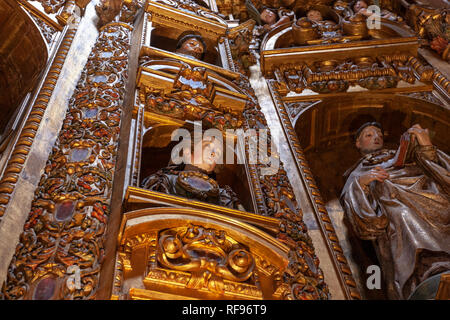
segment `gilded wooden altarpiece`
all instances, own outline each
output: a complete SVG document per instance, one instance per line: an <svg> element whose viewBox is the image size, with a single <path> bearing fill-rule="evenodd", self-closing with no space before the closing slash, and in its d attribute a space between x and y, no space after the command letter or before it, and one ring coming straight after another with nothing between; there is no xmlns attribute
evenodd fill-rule
<svg viewBox="0 0 450 320"><path fill-rule="evenodd" d="M352 20L347 1L254 1L256 7L267 5L292 11L296 19L260 35L256 21L251 20L244 1L209 1L209 8L190 0L112 1L98 3L99 35L68 105L63 124L49 157L1 292L2 299L298 299L303 300L332 298L299 205L282 164L276 174L264 174L269 164L252 164L247 161L241 166L240 177L248 189L247 212L140 188L144 147L167 147L172 131L178 128L193 128L197 122L205 128L219 129L227 138L226 129L268 129L268 124L249 80L252 66L259 66L266 80L282 126L316 216L345 298L359 300L361 296L295 129L295 123L305 111L323 101L344 96L351 100L369 92L380 98L398 95L446 106L450 100L450 82L443 74L426 63L418 52L425 36L444 61L448 58L448 48L443 49L432 26L446 17L417 6L400 7L392 1L380 1L383 7L393 13L394 20L382 19L380 30L366 30L362 20ZM75 8L85 9L87 1L39 1L48 15L55 15L56 22L21 0L21 4L36 19L49 46L57 32L66 32L43 86L27 120L0 182L0 219L8 204L49 98L76 29L67 27ZM195 31L206 42L206 55L203 61L178 54L170 47L184 30ZM334 20L333 30L302 24L301 15L311 8L319 9L326 17ZM114 232L112 214L119 183L124 186L119 228ZM105 253L108 236L118 240L113 256ZM128 154L129 169L117 168L119 153ZM134 101L133 113L128 118L124 111L126 96ZM113 276L107 279L101 276L106 264L114 265ZM132 44L136 37L139 48L138 61L132 61ZM248 159L252 151L247 138L240 151ZM130 127L128 146L121 138L127 120ZM229 14L241 25L230 27L226 19ZM271 148L269 135L268 156L280 158ZM421 13L427 19L415 20L412 11ZM137 63L136 78L130 69ZM110 288L99 293L101 286Z"/></svg>
<svg viewBox="0 0 450 320"><path fill-rule="evenodd" d="M103 246L111 193L121 112L120 108L124 93L124 87L127 77L128 54L131 34L133 27L125 22L113 22L103 27L71 99L61 131L54 146L35 196L31 211L9 270L8 279L1 294L7 299L70 299L91 298L95 295L103 252ZM73 270L72 265L77 265L81 270L80 276L81 288L67 287L67 280Z"/></svg>
<svg viewBox="0 0 450 320"><path fill-rule="evenodd" d="M177 128L193 121L201 121L204 128L229 129L250 129L267 128L264 116L258 109L258 102L246 76L247 71L243 65L237 65L234 54L229 50L237 36L248 36L252 23L243 28L228 30L222 26L213 32L204 28L207 22L212 29L219 19L206 22L202 14L183 26L182 17L191 14L200 15L184 3L183 11L166 16L161 15L178 5L167 2L149 3L146 8L147 19L152 22L152 34L165 34L175 38L188 27L202 34L208 46L215 43L219 49L222 67L210 63L187 58L152 46L146 37L145 24L137 81L137 105L135 111L135 158L130 176L131 184L126 193L126 208L131 211L124 214L119 239L113 298L120 299L204 298L237 299L323 299L329 297L327 288L299 209L285 172L282 168L275 175L263 176L260 171L267 165L245 164L245 171L250 187L253 204L253 212L244 212L162 194L138 188L139 175L141 164L138 150L142 148L144 134L158 128L159 132L166 132L160 127ZM231 236L236 231L231 223L220 228L204 224L200 216L207 213L203 210L209 211L211 215L229 221L239 221L253 231L252 225L259 227L264 237L283 246L284 258L272 259L269 246L261 252L248 243L249 239L239 241ZM152 234L135 234L127 217L155 217L169 208L159 209L154 207L163 204L173 208L169 211L183 216L187 211L192 216L184 220L190 223L187 228L156 229ZM208 244L212 235L220 234L238 247L247 248L242 253L246 261L256 261L253 271L241 266L238 270L245 270L245 277L227 276L228 271L218 271L227 269L240 274L233 266L233 262L225 263L225 257L233 253L221 246L221 258L206 258L206 252L220 249ZM193 240L205 257L198 260L188 253L192 240L182 240L193 231L197 240ZM182 247L180 252L173 256L167 255L165 240L168 235ZM181 266L174 261L180 256L192 260L185 266ZM140 286L135 283L136 271L140 276ZM139 259L132 257L138 254L136 250L143 250ZM141 231L153 227L135 227ZM243 151L249 153L247 141ZM134 235L133 240L127 235L130 231ZM282 264L268 265L276 260ZM197 83L195 88L188 83ZM176 22L168 25L167 20ZM179 206L197 209L184 209ZM156 144L161 143L161 137Z"/></svg>

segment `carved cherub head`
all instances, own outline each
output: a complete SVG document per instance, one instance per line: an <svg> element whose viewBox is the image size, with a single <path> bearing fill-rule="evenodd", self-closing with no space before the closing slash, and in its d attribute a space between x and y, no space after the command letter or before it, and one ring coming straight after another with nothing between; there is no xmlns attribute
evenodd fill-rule
<svg viewBox="0 0 450 320"><path fill-rule="evenodd" d="M203 60L204 55L206 51L206 45L201 35L189 31L181 34L179 38L175 52L190 56L194 58L199 60Z"/></svg>
<svg viewBox="0 0 450 320"><path fill-rule="evenodd" d="M260 15L261 21L265 24L271 25L277 22L277 15L274 11L267 7L264 7L261 12Z"/></svg>
<svg viewBox="0 0 450 320"><path fill-rule="evenodd" d="M320 11L318 10L312 9L307 12L307 18L311 21L318 22L323 20L323 17Z"/></svg>
<svg viewBox="0 0 450 320"><path fill-rule="evenodd" d="M362 0L360 0L356 2L353 7L355 13L358 13L360 11L368 8L368 6L366 2Z"/></svg>

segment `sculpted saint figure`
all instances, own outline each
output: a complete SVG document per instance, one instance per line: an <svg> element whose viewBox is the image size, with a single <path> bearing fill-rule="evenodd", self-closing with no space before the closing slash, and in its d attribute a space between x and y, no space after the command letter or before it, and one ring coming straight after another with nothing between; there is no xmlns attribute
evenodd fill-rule
<svg viewBox="0 0 450 320"><path fill-rule="evenodd" d="M218 160L222 155L222 147L218 140L205 138L196 145L194 144L191 152L186 149L183 150L184 163L177 165L170 165L143 179L141 187L147 189L188 198L240 210L245 211L244 207L240 203L238 198L231 188L227 185L220 187L216 181L214 171ZM193 151L201 147L202 153L198 154Z"/></svg>
<svg viewBox="0 0 450 320"><path fill-rule="evenodd" d="M373 241L386 285L389 299L408 299L417 287L432 276L450 271L450 157L432 145L428 131L417 124L411 127L403 136L398 151L383 149L383 133L380 123L372 122L361 126L356 135L356 146L364 156L345 174L348 178L341 194L341 202L347 216L355 232L361 239Z"/></svg>
<svg viewBox="0 0 450 320"><path fill-rule="evenodd" d="M175 52L180 54L185 55L198 60L203 60L206 49L206 45L201 35L195 33L191 31L188 31L181 34L178 39L177 47Z"/></svg>

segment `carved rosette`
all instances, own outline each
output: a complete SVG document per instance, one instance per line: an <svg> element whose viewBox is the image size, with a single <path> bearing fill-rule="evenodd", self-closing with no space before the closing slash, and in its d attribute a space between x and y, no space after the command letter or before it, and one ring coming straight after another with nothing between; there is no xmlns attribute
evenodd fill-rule
<svg viewBox="0 0 450 320"><path fill-rule="evenodd" d="M101 263L103 259L105 234L110 208L109 204L112 191L112 183L117 153L121 110L127 77L128 57L132 27L122 23L110 23L103 28L91 53L72 97L59 135L47 162L44 173L36 190L30 213L9 268L8 276L2 291L3 299L90 299L95 297ZM69 285L75 276L79 281L79 286Z"/></svg>

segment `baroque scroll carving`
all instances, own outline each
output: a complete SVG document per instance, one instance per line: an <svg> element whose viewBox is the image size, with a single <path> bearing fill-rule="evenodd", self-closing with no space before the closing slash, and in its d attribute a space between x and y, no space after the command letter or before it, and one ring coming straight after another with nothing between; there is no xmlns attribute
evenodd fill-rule
<svg viewBox="0 0 450 320"><path fill-rule="evenodd" d="M197 289L208 288L208 290L222 294L225 292L225 280L232 282L244 282L248 280L252 277L255 270L255 262L253 256L247 249L231 238L227 236L225 231L212 229L194 225L190 225L182 230L166 230L160 233L158 244L156 249L158 262L164 267L174 270L184 271L190 273L190 277L186 285L187 288Z"/></svg>
<svg viewBox="0 0 450 320"><path fill-rule="evenodd" d="M346 92L350 86L358 85L369 90L376 90L397 87L400 80L411 84L415 83L416 79L414 72L416 68L417 59L411 56L403 55L395 55L393 56L382 56L376 59L369 57L362 57L340 62L333 60L318 61L312 65L302 64L296 66L290 65L283 65L274 72L278 82L274 84L280 94L284 96L291 91L296 93L300 93L307 88L319 93ZM432 68L421 66L420 80L430 82L433 71Z"/></svg>
<svg viewBox="0 0 450 320"><path fill-rule="evenodd" d="M181 62L181 67L174 81L171 92L166 94L161 90L151 88L147 86L141 88L140 93L141 102L145 105L147 110L160 114L167 115L178 119L201 120L206 127L213 127L221 130L238 128L242 126L243 118L239 113L225 106L217 105L213 105L213 85L208 76L204 67L191 67L188 63Z"/></svg>
<svg viewBox="0 0 450 320"><path fill-rule="evenodd" d="M105 231L110 210L109 203L111 195L112 178L114 174L122 103L124 95L124 88L127 77L129 41L132 28L128 24L112 23L102 29L71 99L63 125L37 188L30 213L9 268L8 276L2 291L3 299L91 299L95 297L99 274L104 252ZM78 270L80 279L80 287L68 285L73 270Z"/></svg>

